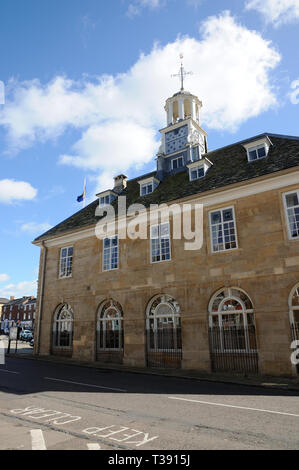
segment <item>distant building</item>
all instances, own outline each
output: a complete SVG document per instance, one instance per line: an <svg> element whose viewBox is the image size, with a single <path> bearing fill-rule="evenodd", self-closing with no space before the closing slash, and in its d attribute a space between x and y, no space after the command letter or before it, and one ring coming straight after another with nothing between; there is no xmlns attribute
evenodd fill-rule
<svg viewBox="0 0 299 470"><path fill-rule="evenodd" d="M2 317L2 312L3 306L9 302L9 300L5 298L0 298L0 320ZM0 333L3 333L4 329L4 325L2 321L0 321Z"/></svg>
<svg viewBox="0 0 299 470"><path fill-rule="evenodd" d="M33 329L34 327L36 307L36 298L32 296L24 296L24 297L17 299L13 297L6 301L2 308L1 323L1 330L4 331L5 329L15 325L21 326L24 329Z"/></svg>

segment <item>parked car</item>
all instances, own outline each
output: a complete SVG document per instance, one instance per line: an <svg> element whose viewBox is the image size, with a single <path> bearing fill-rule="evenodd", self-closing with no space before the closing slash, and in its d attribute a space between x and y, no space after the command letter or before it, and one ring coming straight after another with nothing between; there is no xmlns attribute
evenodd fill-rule
<svg viewBox="0 0 299 470"><path fill-rule="evenodd" d="M20 340L29 342L30 341L33 339L33 335L32 331L28 330L23 330L20 334L19 338Z"/></svg>

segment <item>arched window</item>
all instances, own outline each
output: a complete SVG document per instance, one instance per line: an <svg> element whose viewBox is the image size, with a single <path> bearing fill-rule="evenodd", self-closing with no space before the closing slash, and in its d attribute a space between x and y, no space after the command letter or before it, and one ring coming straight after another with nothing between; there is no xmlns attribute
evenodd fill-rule
<svg viewBox="0 0 299 470"><path fill-rule="evenodd" d="M245 292L236 288L225 288L217 292L212 298L209 304L209 322L212 346L213 350L228 352L243 352L256 350L257 346L256 344L255 325L253 306L251 301Z"/></svg>
<svg viewBox="0 0 299 470"><path fill-rule="evenodd" d="M111 299L112 300L105 301L100 307L98 312L97 327L97 349L100 351L123 351L123 313L122 308L120 304Z"/></svg>
<svg viewBox="0 0 299 470"><path fill-rule="evenodd" d="M297 284L292 290L289 298L290 318L293 339L299 339L299 284Z"/></svg>
<svg viewBox="0 0 299 470"><path fill-rule="evenodd" d="M185 119L191 116L191 101L189 99L185 99L184 102L184 117Z"/></svg>
<svg viewBox="0 0 299 470"><path fill-rule="evenodd" d="M181 316L180 307L177 301L169 295L159 295L152 299L148 305L146 314L148 349L148 351L181 351L182 347L181 334Z"/></svg>
<svg viewBox="0 0 299 470"><path fill-rule="evenodd" d="M54 317L53 330L53 345L55 348L72 349L73 337L73 329L74 315L72 310L70 306L65 304L59 307L56 312Z"/></svg>

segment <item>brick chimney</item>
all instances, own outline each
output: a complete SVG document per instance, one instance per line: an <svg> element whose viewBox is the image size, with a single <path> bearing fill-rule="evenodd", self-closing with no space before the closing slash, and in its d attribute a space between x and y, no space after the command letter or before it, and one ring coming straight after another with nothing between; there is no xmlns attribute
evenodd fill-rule
<svg viewBox="0 0 299 470"><path fill-rule="evenodd" d="M15 299L15 297L14 296L10 296L10 301L16 300Z"/></svg>
<svg viewBox="0 0 299 470"><path fill-rule="evenodd" d="M117 193L119 193L124 189L127 187L127 176L126 176L122 174L117 176L114 179L114 186L113 191Z"/></svg>

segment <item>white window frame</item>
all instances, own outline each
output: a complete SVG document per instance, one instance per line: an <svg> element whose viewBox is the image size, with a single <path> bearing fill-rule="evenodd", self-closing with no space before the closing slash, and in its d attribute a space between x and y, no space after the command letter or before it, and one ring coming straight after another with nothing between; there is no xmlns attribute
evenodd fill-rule
<svg viewBox="0 0 299 470"><path fill-rule="evenodd" d="M235 210L234 206L230 206L223 208L215 209L209 212L209 218L210 234L211 248L211 252L214 254L232 251L238 249L238 241L237 228L236 221ZM213 235L212 226L216 225L220 225L218 224L212 224L212 215L213 213L221 211L222 214L223 212L224 211L232 209L233 217L234 229L235 233L235 237L236 247L227 249L225 248L217 250L214 250L213 241ZM222 227L223 243L224 246L225 244L225 239L223 223L225 222L221 222Z"/></svg>
<svg viewBox="0 0 299 470"><path fill-rule="evenodd" d="M267 157L268 151L268 149L265 143L263 143L258 145L257 145L247 148L247 154L248 160L249 162L253 162ZM258 156L258 150L262 148L264 148L265 152L265 155L261 157ZM250 156L250 152L253 152L251 151L256 151L257 158L255 159L251 159Z"/></svg>
<svg viewBox="0 0 299 470"><path fill-rule="evenodd" d="M104 207L111 204L111 195L107 195L105 196L101 196L100 199L100 207ZM108 197L108 202L106 202L106 200ZM102 204L102 199L104 199L104 201Z"/></svg>
<svg viewBox="0 0 299 470"><path fill-rule="evenodd" d="M189 177L190 181L195 181L199 179L204 178L206 171L204 163L193 168L189 168ZM199 169L203 169L204 173L202 176L198 176L198 171ZM196 178L192 178L192 172L193 172L195 171L197 172L197 176Z"/></svg>
<svg viewBox="0 0 299 470"><path fill-rule="evenodd" d="M179 168L184 168L185 164L184 166L184 156L182 155L178 157L171 160L171 166L172 170L181 169ZM182 164L183 162L182 166L177 166L177 168L174 168L174 161L180 161L178 160L182 160Z"/></svg>
<svg viewBox="0 0 299 470"><path fill-rule="evenodd" d="M179 337L177 334L178 328L180 331L180 343L182 339L182 333L181 312L180 307L176 300L170 296L161 294L154 297L149 303L147 307L146 318L146 324L147 334L149 334L150 330L153 332L154 348L151 348L150 345L149 338L147 338L147 348L148 352L174 352L181 351L181 348L176 347L173 349L164 349L158 347L158 340L157 333L159 329L157 325L159 320L167 319L167 324L172 322L172 329L174 336L174 342L177 347ZM152 306L156 299L161 298L161 302L156 306L155 310L161 305L167 305L172 311L169 315L159 314L152 312ZM162 322L166 325L166 320ZM153 328L151 328L151 323L153 324ZM177 309L175 306L176 303Z"/></svg>
<svg viewBox="0 0 299 470"><path fill-rule="evenodd" d="M171 249L171 243L170 228L170 224L171 223L168 222L164 223L153 225L150 226L150 260L151 264L154 264L164 262L171 261L172 256ZM161 241L162 239L166 239L168 238L169 244L169 259L162 260L162 259L155 261L153 259L153 248L152 244L153 240L159 240L159 245L160 259L162 255L162 245ZM164 225L168 225L168 237L162 237L161 237L160 233L161 229L160 227ZM152 237L152 230L157 227L158 227L159 233L158 237Z"/></svg>
<svg viewBox="0 0 299 470"><path fill-rule="evenodd" d="M220 331L220 348L213 348L214 352L230 353L234 353L241 354L248 352L258 352L257 348L250 348L250 339L246 330L248 327L248 315L252 315L254 328L256 328L256 324L254 310L251 300L245 291L239 288L228 288L226 289L222 289L214 294L210 301L209 306L209 327L213 329L213 326L223 328L223 316L230 315L242 315L243 319L243 325L246 333L244 337L245 341L245 349L230 349L224 347L224 340L223 331ZM226 311L222 308L227 300L234 300L239 303L243 310L228 310ZM246 306L244 301L237 295L232 294L233 289L241 293L245 294L250 302L252 308L248 309ZM219 304L217 311L212 310L214 302L219 294L227 290L227 292ZM218 325L213 325L213 319L217 317Z"/></svg>
<svg viewBox="0 0 299 470"><path fill-rule="evenodd" d="M102 244L103 245L102 252L102 271L104 272L113 271L119 269L119 240L118 235L114 235L114 236L104 238ZM118 267L114 268L111 267L112 263L112 248L113 248L110 244L109 251L109 268L107 269L105 269L105 251L109 250L107 249L109 248L105 248L105 240L107 239L111 240L113 239L116 238L117 240L117 266Z"/></svg>
<svg viewBox="0 0 299 470"><path fill-rule="evenodd" d="M59 265L59 279L63 279L72 278L73 268L73 264L74 247L72 246L67 246L69 247L65 247L61 248L60 252ZM66 265L66 274L63 274L61 268L61 263L63 258L62 255L63 250L67 250L67 255L68 256L64 257L67 261L70 257L71 259L71 271L69 275L67 275L67 262ZM68 250L71 249L73 250L73 251L71 256L68 255Z"/></svg>
<svg viewBox="0 0 299 470"><path fill-rule="evenodd" d="M148 182L150 183L144 183L140 185L140 196L146 197L144 196L146 196L153 193L154 191L154 186L153 182ZM144 194L143 195L142 191L145 186L146 190L146 193ZM148 191L148 189L151 185L151 191Z"/></svg>
<svg viewBox="0 0 299 470"><path fill-rule="evenodd" d="M294 241L299 240L299 235L295 237L292 236L290 226L289 218L288 214L288 210L290 209L292 209L287 206L286 197L291 194L297 193L297 197L299 202L299 189L295 189L295 190L287 192L288 193L283 193L283 202L285 215L285 219L287 227L288 238L290 241ZM297 206L292 206L295 208L299 207L299 205Z"/></svg>

